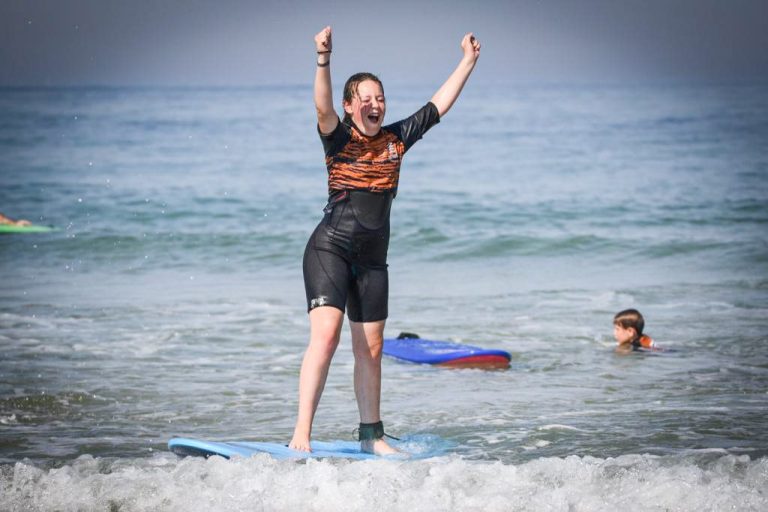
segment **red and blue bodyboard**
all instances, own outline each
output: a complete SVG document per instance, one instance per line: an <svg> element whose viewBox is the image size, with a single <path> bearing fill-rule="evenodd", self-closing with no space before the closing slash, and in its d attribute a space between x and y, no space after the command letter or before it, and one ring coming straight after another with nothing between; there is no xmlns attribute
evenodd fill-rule
<svg viewBox="0 0 768 512"><path fill-rule="evenodd" d="M490 368L497 369L510 367L511 354L503 350L485 349L480 347L450 342L424 339L409 333L401 333L397 338L384 339L383 353L390 357L413 363L459 367Z"/></svg>

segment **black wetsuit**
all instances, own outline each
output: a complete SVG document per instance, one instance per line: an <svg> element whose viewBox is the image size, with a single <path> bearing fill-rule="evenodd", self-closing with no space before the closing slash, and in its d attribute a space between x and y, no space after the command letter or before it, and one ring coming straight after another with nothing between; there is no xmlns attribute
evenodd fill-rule
<svg viewBox="0 0 768 512"><path fill-rule="evenodd" d="M347 312L349 319L358 322L372 322L386 319L388 314L388 284L387 255L389 240L391 203L396 193L402 156L430 128L439 121L438 110L431 102L403 121L382 128L379 134L373 137L362 135L353 125L340 122L332 134L321 136L325 151L329 177L329 198L324 217L312 234L305 249L303 267L308 310L321 306L332 306Z"/></svg>

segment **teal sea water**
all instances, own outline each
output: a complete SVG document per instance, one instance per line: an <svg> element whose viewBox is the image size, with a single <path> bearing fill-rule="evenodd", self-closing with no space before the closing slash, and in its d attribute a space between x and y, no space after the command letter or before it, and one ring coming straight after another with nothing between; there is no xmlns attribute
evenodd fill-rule
<svg viewBox="0 0 768 512"><path fill-rule="evenodd" d="M768 493L768 86L684 86L588 87L476 86L470 83L454 108L405 158L392 218L390 315L386 335L405 332L510 351L514 358L508 371L452 370L384 361L382 418L391 434L430 436L445 444L446 455L420 461L277 461L261 456L245 460L179 459L165 448L170 436L288 442L297 405L297 376L308 334L301 269L302 251L325 203L326 176L309 86L220 89L0 88L0 213L58 228L49 234L0 235L0 510L484 510L588 511L599 510L767 510ZM351 383L353 362L346 327L315 422L316 439L351 439L358 420ZM611 316L629 306L643 311L649 332L669 353L620 356L613 352ZM434 88L394 86L387 89L389 122L404 117L425 104Z"/></svg>

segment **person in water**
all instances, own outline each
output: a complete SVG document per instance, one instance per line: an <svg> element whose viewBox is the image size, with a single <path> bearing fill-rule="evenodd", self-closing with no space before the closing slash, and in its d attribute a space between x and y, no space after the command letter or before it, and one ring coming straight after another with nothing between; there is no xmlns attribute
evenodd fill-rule
<svg viewBox="0 0 768 512"><path fill-rule="evenodd" d="M24 219L14 220L0 213L0 224L4 225L27 226L31 225L30 221Z"/></svg>
<svg viewBox="0 0 768 512"><path fill-rule="evenodd" d="M614 337L617 342L617 352L628 352L642 350L660 351L662 350L650 336L643 334L645 323L643 315L637 309L627 309L617 313L614 317L613 323L614 327Z"/></svg>
<svg viewBox="0 0 768 512"><path fill-rule="evenodd" d="M349 320L354 358L354 388L360 417L359 436L362 451L384 455L398 451L386 442L380 415L381 380L381 362L385 321L388 315L388 283L387 254L389 242L390 208L397 191L401 161L405 153L450 110L474 68L480 53L480 42L469 32L461 40L462 58L456 68L427 104L408 118L385 126L386 101L381 81L371 73L359 73L350 77L345 84L342 104L344 115L340 120L333 107L330 67L332 48L332 31L329 25L316 35L317 65L314 84L314 98L317 114L319 135L323 145L328 176L329 197L322 220L311 235L304 253L303 270L310 325L310 339L300 369L298 415L290 447L302 451L311 451L310 442L313 421L326 380L331 360L338 345L345 309Z"/></svg>

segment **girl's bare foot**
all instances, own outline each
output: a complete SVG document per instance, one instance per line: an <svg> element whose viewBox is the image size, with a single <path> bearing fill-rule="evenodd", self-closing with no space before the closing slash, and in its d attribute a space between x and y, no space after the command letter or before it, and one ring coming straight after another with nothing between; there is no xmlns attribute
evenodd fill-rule
<svg viewBox="0 0 768 512"><path fill-rule="evenodd" d="M288 447L294 450L305 452L311 452L310 440L308 436L300 435L295 433Z"/></svg>
<svg viewBox="0 0 768 512"><path fill-rule="evenodd" d="M365 440L361 441L361 451L381 456L400 454L404 453L389 445L384 439L376 439L372 440Z"/></svg>

